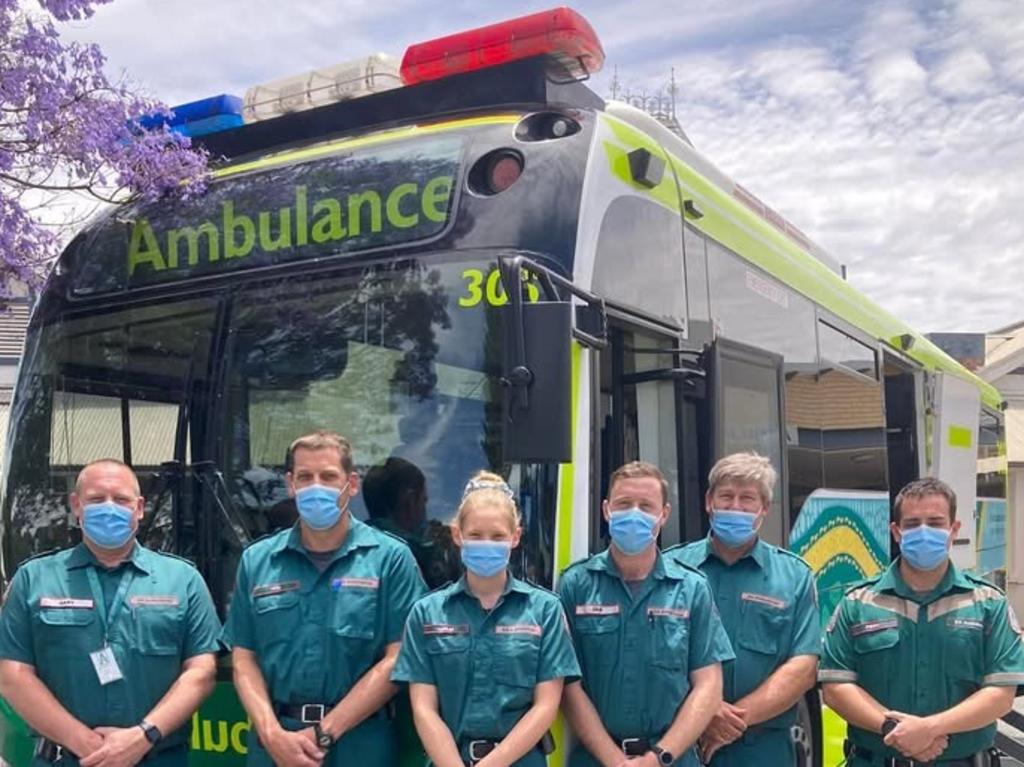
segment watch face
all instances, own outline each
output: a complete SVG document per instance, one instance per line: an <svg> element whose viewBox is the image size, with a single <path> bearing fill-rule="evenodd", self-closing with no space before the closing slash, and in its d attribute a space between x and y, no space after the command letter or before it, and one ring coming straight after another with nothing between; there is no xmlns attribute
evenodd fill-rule
<svg viewBox="0 0 1024 767"><path fill-rule="evenodd" d="M318 745L322 748L327 749L333 745L333 740L331 736L325 733L319 735L318 739Z"/></svg>
<svg viewBox="0 0 1024 767"><path fill-rule="evenodd" d="M659 754L659 762L663 765L669 766L673 764L675 760L672 754L668 751L662 750Z"/></svg>

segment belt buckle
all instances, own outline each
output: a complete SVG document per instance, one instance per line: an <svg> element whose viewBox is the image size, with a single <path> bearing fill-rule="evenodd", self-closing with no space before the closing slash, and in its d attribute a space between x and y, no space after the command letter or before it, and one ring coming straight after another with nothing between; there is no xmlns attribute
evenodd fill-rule
<svg viewBox="0 0 1024 767"><path fill-rule="evenodd" d="M321 722L325 715L325 704L304 704L301 706L300 721L305 724L315 724Z"/></svg>
<svg viewBox="0 0 1024 767"><path fill-rule="evenodd" d="M636 746L643 749L645 739L637 737L623 738L620 743L620 747L623 753L627 756L643 756L647 749L631 752L631 747Z"/></svg>
<svg viewBox="0 0 1024 767"><path fill-rule="evenodd" d="M489 754L493 750L494 744L488 740L474 740L469 743L468 751L470 759L475 762L481 760ZM484 749L481 753L478 754L477 749L478 746Z"/></svg>
<svg viewBox="0 0 1024 767"><path fill-rule="evenodd" d="M53 763L60 761L64 756L64 747L60 744L42 737L40 737L37 742L34 752L34 756ZM47 744L52 745L52 754L51 754Z"/></svg>

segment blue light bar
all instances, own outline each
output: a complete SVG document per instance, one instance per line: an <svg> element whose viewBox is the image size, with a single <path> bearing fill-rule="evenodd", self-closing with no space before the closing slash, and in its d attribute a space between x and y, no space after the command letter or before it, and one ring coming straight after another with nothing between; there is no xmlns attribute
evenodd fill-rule
<svg viewBox="0 0 1024 767"><path fill-rule="evenodd" d="M147 116L138 121L142 128L147 129L157 128L166 125L173 131L192 137L206 135L237 127L243 124L242 112L243 102L241 98L233 95L223 94L172 107L173 116L169 119L163 116Z"/></svg>

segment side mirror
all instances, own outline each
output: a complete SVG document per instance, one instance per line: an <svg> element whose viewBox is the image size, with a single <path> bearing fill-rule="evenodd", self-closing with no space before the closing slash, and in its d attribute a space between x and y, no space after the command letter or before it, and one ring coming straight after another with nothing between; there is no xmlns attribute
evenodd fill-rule
<svg viewBox="0 0 1024 767"><path fill-rule="evenodd" d="M503 309L503 457L506 462L564 463L572 460L571 398L572 303L568 302L523 303L514 299Z"/></svg>
<svg viewBox="0 0 1024 767"><path fill-rule="evenodd" d="M571 280L521 255L499 257L498 262L503 284L509 300L502 310L503 368L503 457L506 462L569 463L572 459L572 428L571 359L574 340L587 348L602 349L607 346L607 318L603 299L574 285ZM537 277L548 301L524 304L522 275L525 271Z"/></svg>

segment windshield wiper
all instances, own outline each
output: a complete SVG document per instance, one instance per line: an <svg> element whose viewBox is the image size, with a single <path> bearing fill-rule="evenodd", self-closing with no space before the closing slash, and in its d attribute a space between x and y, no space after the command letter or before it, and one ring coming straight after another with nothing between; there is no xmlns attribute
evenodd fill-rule
<svg viewBox="0 0 1024 767"><path fill-rule="evenodd" d="M241 520L222 472L212 459L193 463L190 468L203 487L209 490L212 499L226 523L233 533L240 547L245 548L252 540L245 525ZM226 504L221 497L221 492L227 500Z"/></svg>

